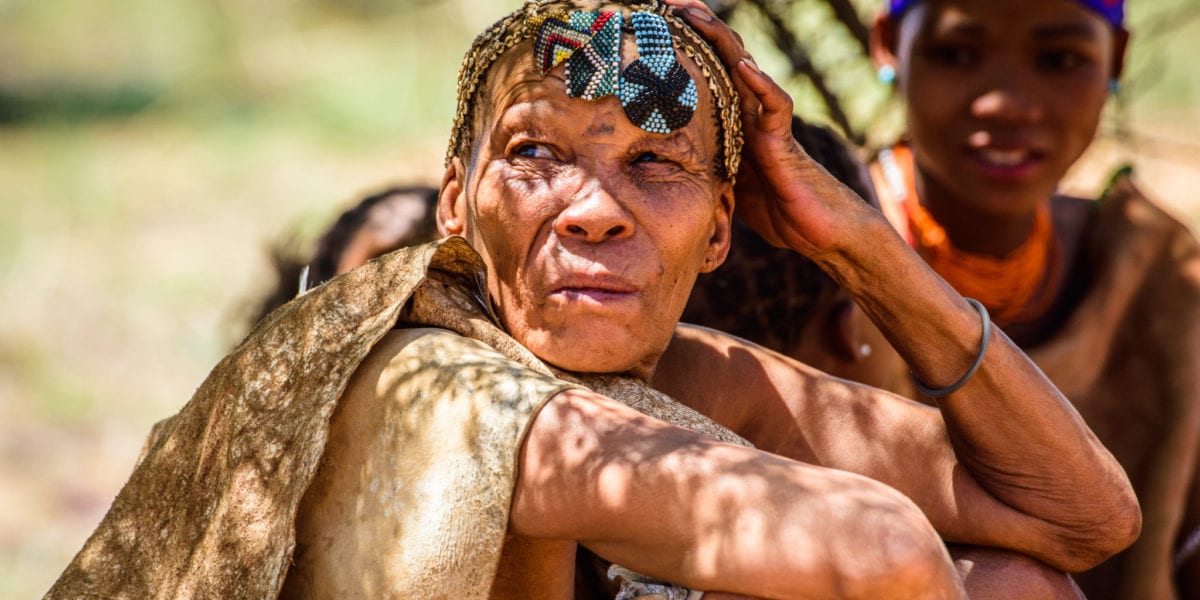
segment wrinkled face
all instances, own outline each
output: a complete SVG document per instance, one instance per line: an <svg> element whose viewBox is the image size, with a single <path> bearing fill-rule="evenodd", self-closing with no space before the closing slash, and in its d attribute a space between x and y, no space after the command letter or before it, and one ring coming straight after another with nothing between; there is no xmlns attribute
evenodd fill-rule
<svg viewBox="0 0 1200 600"><path fill-rule="evenodd" d="M1119 34L1103 19L1074 0L931 0L918 5L903 15L894 39L897 82L907 105L908 128L927 192L940 193L979 210L1000 215L1024 214L1053 193L1059 180L1089 144L1095 132L1107 94L1108 82L1120 68L1116 66L1124 50L1124 33Z"/></svg>
<svg viewBox="0 0 1200 600"><path fill-rule="evenodd" d="M438 224L444 234L463 234L487 263L491 298L507 331L537 356L556 366L574 371L629 373L648 379L659 356L666 347L698 273L718 267L727 252L732 201L731 186L715 177L716 131L711 98L704 92L690 124L669 134L649 133L630 122L616 96L590 101L568 98L563 64L543 77L533 62L530 42L516 46L495 63L482 94L490 94L490 112L477 120L476 149L469 166L456 159L444 178ZM704 82L696 66L682 56L680 60L698 82ZM623 54L627 64L636 54L629 50Z"/></svg>

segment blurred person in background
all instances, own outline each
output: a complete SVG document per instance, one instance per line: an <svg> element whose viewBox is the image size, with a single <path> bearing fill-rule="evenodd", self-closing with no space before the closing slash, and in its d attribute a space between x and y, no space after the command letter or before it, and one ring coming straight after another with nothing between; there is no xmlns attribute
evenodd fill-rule
<svg viewBox="0 0 1200 600"><path fill-rule="evenodd" d="M284 243L276 244L271 250L271 261L276 273L276 284L266 297L257 302L248 324L252 327L276 309L294 298L303 290L317 286L374 258L396 249L430 242L438 237L434 218L438 193L436 188L414 185L388 187L370 194L342 213L317 241L310 257L301 255Z"/></svg>
<svg viewBox="0 0 1200 600"><path fill-rule="evenodd" d="M923 259L962 294L982 300L999 324L1063 391L1127 471L1139 495L1146 521L1140 538L1131 548L1077 579L1091 598L1200 598L1200 478L1196 477L1200 444L1200 250L1191 231L1139 191L1127 170L1119 171L1099 199L1067 197L1057 192L1061 179L1091 143L1109 94L1118 90L1129 34L1124 27L1124 0L893 0L876 22L872 37L873 58L883 81L893 82L906 107L907 135L873 162L870 170L886 217Z"/></svg>

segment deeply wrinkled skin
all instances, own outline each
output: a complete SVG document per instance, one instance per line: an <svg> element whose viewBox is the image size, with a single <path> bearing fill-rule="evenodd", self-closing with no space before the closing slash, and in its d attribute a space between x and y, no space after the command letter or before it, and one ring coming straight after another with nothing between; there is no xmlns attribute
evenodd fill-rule
<svg viewBox="0 0 1200 600"><path fill-rule="evenodd" d="M718 267L729 247L729 219L733 206L731 184L716 179L713 162L716 140L711 97L704 93L690 124L669 134L649 133L630 122L616 96L589 102L567 97L563 66L543 76L529 58L531 43L526 42L497 61L487 82L493 108L485 118L470 166L456 160L447 174L449 192L443 192L440 225L443 233L464 235L487 261L491 297L507 331L539 357L562 368L582 372L630 373L646 379L669 339L698 273ZM684 60L693 77L704 80L693 62Z"/></svg>

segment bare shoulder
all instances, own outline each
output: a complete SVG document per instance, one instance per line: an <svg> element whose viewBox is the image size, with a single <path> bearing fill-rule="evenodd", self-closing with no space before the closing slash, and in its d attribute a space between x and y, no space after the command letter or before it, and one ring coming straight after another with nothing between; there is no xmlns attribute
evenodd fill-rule
<svg viewBox="0 0 1200 600"><path fill-rule="evenodd" d="M660 359L652 382L654 387L727 427L739 431L764 410L777 403L770 401L787 396L788 391L829 377L819 371L749 341L710 328L681 323L677 326L669 347Z"/></svg>
<svg viewBox="0 0 1200 600"><path fill-rule="evenodd" d="M1159 244L1152 246L1157 272L1152 276L1154 281L1176 275L1175 285L1194 293L1200 290L1200 245L1193 230L1185 223L1138 187L1130 177L1116 179L1107 195L1100 201L1092 231L1093 245L1122 245L1121 240L1142 238L1158 240Z"/></svg>
<svg viewBox="0 0 1200 600"><path fill-rule="evenodd" d="M843 418L870 413L876 416L929 412L933 410L884 391L834 377L803 363L743 339L712 329L681 323L676 329L672 342L660 361L652 384L658 389L750 440L758 448L783 454L797 460L813 460L796 441L836 427Z"/></svg>

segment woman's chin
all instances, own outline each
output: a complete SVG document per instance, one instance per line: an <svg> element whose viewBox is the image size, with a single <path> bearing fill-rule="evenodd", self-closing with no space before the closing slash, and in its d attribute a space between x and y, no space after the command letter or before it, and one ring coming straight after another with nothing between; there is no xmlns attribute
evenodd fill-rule
<svg viewBox="0 0 1200 600"><path fill-rule="evenodd" d="M600 332L592 332L586 335L569 335L558 334L537 339L537 336L521 342L539 359L564 370L581 373L600 373L629 374L647 378L654 362L652 358L661 354L662 348L657 351L647 347L644 341L631 339L626 330L607 334Z"/></svg>

